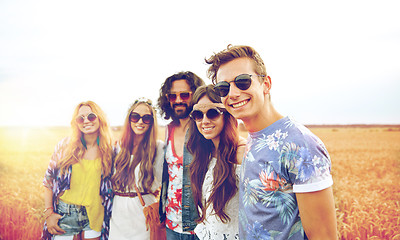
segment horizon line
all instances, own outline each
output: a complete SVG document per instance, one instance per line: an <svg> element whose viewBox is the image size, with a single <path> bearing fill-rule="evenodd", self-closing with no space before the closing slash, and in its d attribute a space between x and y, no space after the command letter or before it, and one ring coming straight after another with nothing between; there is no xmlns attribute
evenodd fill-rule
<svg viewBox="0 0 400 240"><path fill-rule="evenodd" d="M330 124L303 124L304 126L309 127L400 127L400 123L396 124L378 123L359 123L339 124L334 124L328 123ZM45 128L49 127L49 128L53 127L58 128L69 128L72 126L66 125L46 125L48 126L41 125L43 126L37 125L0 125L0 128ZM110 128L119 128L123 126L124 125L112 125L114 126L110 126ZM158 124L159 127L165 127L167 124L166 125L162 124Z"/></svg>

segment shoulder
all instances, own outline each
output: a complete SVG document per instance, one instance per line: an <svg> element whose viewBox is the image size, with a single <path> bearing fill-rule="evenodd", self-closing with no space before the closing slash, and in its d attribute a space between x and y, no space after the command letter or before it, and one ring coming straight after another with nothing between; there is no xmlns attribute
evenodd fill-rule
<svg viewBox="0 0 400 240"><path fill-rule="evenodd" d="M284 135L282 136L287 136L287 141L289 141L295 143L300 146L306 147L308 146L319 145L323 145L322 141L304 125L293 120L293 119L289 118L289 120L285 123L285 127L280 130L282 131L278 134Z"/></svg>
<svg viewBox="0 0 400 240"><path fill-rule="evenodd" d="M247 142L248 141L244 138L240 136L239 135L238 146L239 147L246 146Z"/></svg>
<svg viewBox="0 0 400 240"><path fill-rule="evenodd" d="M242 163L242 159L243 159L246 148L246 144L247 142L245 138L241 137L239 137L237 152L237 163L240 164Z"/></svg>
<svg viewBox="0 0 400 240"><path fill-rule="evenodd" d="M58 142L62 144L62 145L66 145L70 143L71 138L69 136L65 137Z"/></svg>
<svg viewBox="0 0 400 240"><path fill-rule="evenodd" d="M154 168L156 169L161 167L164 160L164 142L160 140L157 140L156 145L156 150L154 158L153 163Z"/></svg>
<svg viewBox="0 0 400 240"><path fill-rule="evenodd" d="M164 141L160 140L157 140L156 142L156 146L157 150L162 149L163 149L165 144Z"/></svg>
<svg viewBox="0 0 400 240"><path fill-rule="evenodd" d="M304 131L301 140L301 142L297 142L298 146L300 146L305 148L312 152L324 152L324 155L327 155L327 150L324 144L320 139L319 137L318 137L310 131L311 130L305 129L308 131Z"/></svg>
<svg viewBox="0 0 400 240"><path fill-rule="evenodd" d="M179 122L178 120L178 122L174 121L173 121L169 123L166 128L167 129L165 130L170 132L171 131L176 127L180 125Z"/></svg>
<svg viewBox="0 0 400 240"><path fill-rule="evenodd" d="M165 147L165 145L164 141L160 140L157 140L156 143L156 155L161 156L163 156Z"/></svg>
<svg viewBox="0 0 400 240"><path fill-rule="evenodd" d="M62 139L57 143L57 144L55 148L56 151L61 151L65 150L70 142L70 137L66 137Z"/></svg>
<svg viewBox="0 0 400 240"><path fill-rule="evenodd" d="M56 162L57 162L63 158L65 156L67 148L70 143L70 138L68 137L64 137L66 138L61 139L56 145L54 149L54 152L51 158L51 162L55 163ZM55 168L55 165L54 166Z"/></svg>
<svg viewBox="0 0 400 240"><path fill-rule="evenodd" d="M173 129L176 125L177 124L174 121L170 122L170 123L166 125L165 130L165 140L167 141L169 139L169 135L170 135Z"/></svg>

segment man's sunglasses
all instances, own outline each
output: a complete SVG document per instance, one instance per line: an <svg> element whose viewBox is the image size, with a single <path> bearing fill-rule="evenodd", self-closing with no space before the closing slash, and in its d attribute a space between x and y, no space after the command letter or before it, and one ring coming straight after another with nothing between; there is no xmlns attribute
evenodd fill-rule
<svg viewBox="0 0 400 240"><path fill-rule="evenodd" d="M221 97L224 97L228 95L230 88L230 83L233 82L235 83L236 87L240 89L241 90L247 90L251 85L251 81L252 81L251 77L254 75L246 74L242 74L238 76L233 80L229 82L225 81L222 81L216 84L214 87L215 92ZM258 76L263 77L266 75L255 75Z"/></svg>
<svg viewBox="0 0 400 240"><path fill-rule="evenodd" d="M90 113L86 116L83 116L83 115L75 117L77 118L75 119L78 124L83 124L86 117L88 120L88 121L92 122L96 120L97 119L97 115L94 113Z"/></svg>
<svg viewBox="0 0 400 240"><path fill-rule="evenodd" d="M209 120L216 120L219 116L223 114L223 112L217 108L209 108L205 114ZM198 110L193 110L190 115L190 116L193 120L197 122L201 122L202 121L204 117L204 113L202 111Z"/></svg>
<svg viewBox="0 0 400 240"><path fill-rule="evenodd" d="M149 114L146 114L142 116L137 113L133 112L130 115L130 121L136 123L141 119L142 119L143 123L147 124L151 124L153 121L153 116Z"/></svg>
<svg viewBox="0 0 400 240"><path fill-rule="evenodd" d="M193 92L179 92L177 93L170 93L166 94L167 99L171 102L175 102L177 98L177 96L178 94L180 98L184 101L185 101L189 100L192 93Z"/></svg>

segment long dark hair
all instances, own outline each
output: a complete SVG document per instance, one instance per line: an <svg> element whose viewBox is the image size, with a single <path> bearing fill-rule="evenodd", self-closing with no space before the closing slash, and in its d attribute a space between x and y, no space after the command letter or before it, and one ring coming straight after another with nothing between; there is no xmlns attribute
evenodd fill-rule
<svg viewBox="0 0 400 240"><path fill-rule="evenodd" d="M176 80L178 80L185 79L188 84L189 85L192 92L196 92L195 91L199 86L204 85L204 81L198 76L192 72L188 71L183 71L185 72L180 72L173 75L167 78L163 84L160 90L160 94L158 100L158 106L161 112L160 113L161 116L164 115L164 119L169 120L167 119L172 118L173 121L177 121L180 119L175 119L174 111L171 107L170 103L165 95L169 93L172 86L172 82Z"/></svg>
<svg viewBox="0 0 400 240"><path fill-rule="evenodd" d="M209 204L212 204L214 211L223 223L227 223L230 219L225 210L226 203L233 198L238 190L237 186L236 169L235 163L237 163L237 152L239 136L238 132L236 119L224 109L220 109L224 111L224 126L220 134L220 142L217 150L212 141L205 139L203 135L199 132L195 122L191 119L189 129L189 139L187 145L188 150L193 156L193 160L190 166L191 184L195 206L201 209L199 216L198 222L204 221L206 213L206 209ZM217 159L216 164L213 170L213 185L211 194L204 207L202 200L202 187L214 150L217 154ZM213 103L221 103L220 97L214 92L212 85L200 86L193 95L193 104L196 104L203 96L207 96Z"/></svg>
<svg viewBox="0 0 400 240"><path fill-rule="evenodd" d="M135 169L138 164L141 163L140 168L140 176L138 188L148 193L151 189L152 184L154 180L153 168L153 164L156 154L157 129L158 128L155 109L151 105L151 103L142 101L136 101L129 109L124 124L123 131L120 143L121 150L116 157L115 162L115 172L111 179L113 184L113 189L119 191L124 192L127 190L133 190L133 184L135 180ZM132 111L141 104L146 105L149 109L153 117L153 123L151 124L146 132L140 145L136 152L132 164L130 161L132 152L135 144L140 144L135 139L135 134L132 130L129 117Z"/></svg>

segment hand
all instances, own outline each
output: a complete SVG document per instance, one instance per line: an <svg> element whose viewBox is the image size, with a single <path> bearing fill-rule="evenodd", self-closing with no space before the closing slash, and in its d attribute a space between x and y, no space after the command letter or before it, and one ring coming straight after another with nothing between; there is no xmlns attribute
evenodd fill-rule
<svg viewBox="0 0 400 240"><path fill-rule="evenodd" d="M59 220L62 216L58 214L53 212L47 219L46 221L47 223L47 227L50 234L57 235L63 234L66 232L58 226L58 222Z"/></svg>

